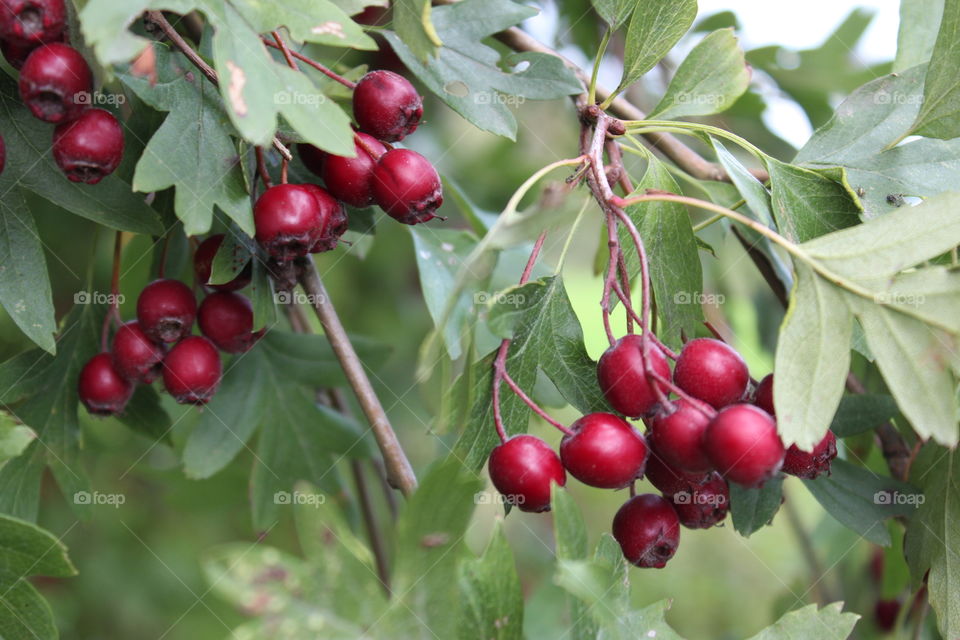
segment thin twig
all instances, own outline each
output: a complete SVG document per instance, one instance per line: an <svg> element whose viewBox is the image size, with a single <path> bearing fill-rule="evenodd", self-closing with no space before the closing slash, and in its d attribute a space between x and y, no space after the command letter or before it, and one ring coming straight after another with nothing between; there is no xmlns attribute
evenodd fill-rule
<svg viewBox="0 0 960 640"><path fill-rule="evenodd" d="M339 83L352 90L356 87L356 83L334 72L320 63L300 53L288 49L289 54L294 58L303 62ZM277 43L272 42L264 37L263 41L265 45L275 48L280 49Z"/></svg>

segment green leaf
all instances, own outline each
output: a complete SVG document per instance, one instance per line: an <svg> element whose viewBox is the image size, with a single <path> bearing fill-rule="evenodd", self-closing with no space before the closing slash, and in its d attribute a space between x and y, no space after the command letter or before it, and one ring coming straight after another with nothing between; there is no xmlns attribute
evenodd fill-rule
<svg viewBox="0 0 960 640"><path fill-rule="evenodd" d="M39 502L40 484L46 463L46 452L40 445L39 440L35 440L19 456L10 460L0 468L0 513L5 513L31 521L36 519Z"/></svg>
<svg viewBox="0 0 960 640"><path fill-rule="evenodd" d="M120 3L109 0L90 0L79 13L79 20L85 44L91 49L97 59L104 67L129 61L149 45L149 40L131 33L128 29L137 17L151 5L151 0L130 0Z"/></svg>
<svg viewBox="0 0 960 640"><path fill-rule="evenodd" d="M655 66L673 47L692 25L697 13L697 0L649 0L638 5L634 11L627 31L624 58L624 72L617 91L621 91L638 79Z"/></svg>
<svg viewBox="0 0 960 640"><path fill-rule="evenodd" d="M208 284L225 284L237 277L252 260L256 260L256 247L252 238L243 234L232 226L224 236L211 265L211 272Z"/></svg>
<svg viewBox="0 0 960 640"><path fill-rule="evenodd" d="M596 11L608 24L612 30L618 29L621 25L625 23L637 6L641 3L637 0L591 0L592 5Z"/></svg>
<svg viewBox="0 0 960 640"><path fill-rule="evenodd" d="M254 259L253 263L251 283L245 289L245 293L252 303L254 314L254 330L273 326L277 321L277 302L272 279L268 272L268 268L262 260Z"/></svg>
<svg viewBox="0 0 960 640"><path fill-rule="evenodd" d="M844 438L871 430L883 423L892 419L899 414L897 405L892 396L877 394L860 394L856 395L846 395L842 398L830 427L831 431L839 438Z"/></svg>
<svg viewBox="0 0 960 640"><path fill-rule="evenodd" d="M259 0L230 0L241 15L250 23L254 30L260 33L267 33L281 26L286 27L293 39L299 42L310 42L329 46L365 50L377 50L376 42L364 32L361 26L351 20L345 12L330 0L284 0L284 2L263 2Z"/></svg>
<svg viewBox="0 0 960 640"><path fill-rule="evenodd" d="M9 460L22 454L29 444L35 440L36 436L32 429L16 422L6 413L0 410L0 467Z"/></svg>
<svg viewBox="0 0 960 640"><path fill-rule="evenodd" d="M756 531L770 523L779 509L783 499L782 492L783 476L779 475L767 481L761 488L744 488L734 483L729 483L730 499L730 511L734 529L744 537L748 537Z"/></svg>
<svg viewBox="0 0 960 640"><path fill-rule="evenodd" d="M770 159L768 165L771 181L771 195L774 214L779 232L793 242L803 242L831 232L858 224L861 207L853 195L839 183L826 177L818 172Z"/></svg>
<svg viewBox="0 0 960 640"><path fill-rule="evenodd" d="M496 524L489 544L481 557L464 562L460 568L459 583L463 610L459 636L463 640L472 640L478 637L495 640L520 640L523 636L523 622L524 604L520 581L516 568L512 551L504 534L502 521Z"/></svg>
<svg viewBox="0 0 960 640"><path fill-rule="evenodd" d="M551 505L553 513L553 524L555 540L555 551L559 569L562 563L588 560L588 546L586 526L579 508L570 494L564 489L554 484L551 488ZM590 615L588 606L572 592L568 598L569 613L568 617L572 622L570 633L572 640L583 640L597 637L598 627Z"/></svg>
<svg viewBox="0 0 960 640"><path fill-rule="evenodd" d="M358 14L367 7L375 6L378 7L387 7L389 4L389 0L332 0L334 4L346 13L351 16Z"/></svg>
<svg viewBox="0 0 960 640"><path fill-rule="evenodd" d="M430 0L398 0L393 3L393 16L394 27L400 40L404 43L418 60L425 62L437 53L437 49L445 43L439 34L431 15L433 11Z"/></svg>
<svg viewBox="0 0 960 640"><path fill-rule="evenodd" d="M943 14L944 0L901 0L900 5L900 17L897 50L893 71L902 72L916 65L926 63L930 60L937 37L938 28Z"/></svg>
<svg viewBox="0 0 960 640"><path fill-rule="evenodd" d="M699 42L678 67L664 95L647 117L651 119L675 119L681 116L708 115L721 112L730 107L748 89L751 75L733 30L728 28L715 31Z"/></svg>
<svg viewBox="0 0 960 640"><path fill-rule="evenodd" d="M786 638L793 640L844 640L849 637L859 618L857 614L842 612L843 602L837 602L825 606L818 611L816 603L809 605L785 614L775 623L748 640L782 640Z"/></svg>
<svg viewBox="0 0 960 640"><path fill-rule="evenodd" d="M910 128L910 133L934 138L951 139L960 136L960 85L957 81L957 74L960 67L960 0L945 0L939 30L925 78L923 102L916 120Z"/></svg>
<svg viewBox="0 0 960 640"><path fill-rule="evenodd" d="M132 430L141 434L153 441L162 442L170 445L170 433L173 427L170 417L162 406L160 396L152 386L146 385L138 385L118 420L127 426Z"/></svg>

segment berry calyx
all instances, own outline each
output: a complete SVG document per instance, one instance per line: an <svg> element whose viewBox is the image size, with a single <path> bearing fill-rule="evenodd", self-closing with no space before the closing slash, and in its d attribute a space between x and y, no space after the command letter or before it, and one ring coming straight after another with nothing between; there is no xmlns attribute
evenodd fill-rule
<svg viewBox="0 0 960 640"><path fill-rule="evenodd" d="M326 190L314 184L303 184L302 187L310 192L316 200L321 212L321 217L326 221L316 241L310 249L310 253L319 253L332 250L336 247L340 238L347 231L348 219L344 205Z"/></svg>
<svg viewBox="0 0 960 640"><path fill-rule="evenodd" d="M422 98L410 82L402 76L390 71L378 70L367 73L356 85L353 96L353 112L360 130L384 141L393 142L401 140L417 128L423 113Z"/></svg>
<svg viewBox="0 0 960 640"><path fill-rule="evenodd" d="M21 45L36 45L55 41L62 37L66 21L66 8L63 0L3 0L0 4L0 38Z"/></svg>
<svg viewBox="0 0 960 640"><path fill-rule="evenodd" d="M685 344L679 355L674 371L674 382L686 392L718 409L741 400L750 380L748 368L740 355L728 345L722 341L709 338L697 338Z"/></svg>
<svg viewBox="0 0 960 640"><path fill-rule="evenodd" d="M114 337L111 350L113 366L120 375L132 381L148 384L152 382L160 375L161 363L165 355L164 349L148 337L141 329L137 321L130 321L120 326Z"/></svg>
<svg viewBox="0 0 960 640"><path fill-rule="evenodd" d="M672 505L665 499L654 494L642 494L629 499L617 512L613 521L612 532L627 560L636 566L644 568L662 568L674 554L679 544L679 519Z"/></svg>
<svg viewBox="0 0 960 640"><path fill-rule="evenodd" d="M534 436L522 434L510 438L493 449L490 455L488 466L489 475L495 487L505 498L508 503L526 512L540 512L550 510L551 484L565 486L566 474L558 456L544 441Z"/></svg>
<svg viewBox="0 0 960 640"><path fill-rule="evenodd" d="M651 424L650 440L661 456L671 465L692 473L703 473L711 470L712 466L703 449L703 435L710 421L710 417L687 401L680 399L675 402L673 412L663 407L654 417Z"/></svg>
<svg viewBox="0 0 960 640"><path fill-rule="evenodd" d="M301 185L281 184L268 188L258 199L254 207L254 218L257 240L273 258L283 262L305 256L321 236L327 221L316 198L312 192Z"/></svg>
<svg viewBox="0 0 960 640"><path fill-rule="evenodd" d="M640 335L628 334L606 350L598 362L597 373L599 385L605 397L614 410L629 417L637 418L645 415L653 409L658 400L654 388L649 382L645 374L641 349L644 341ZM669 379L670 375L669 365L661 350L647 340L647 356L653 370L664 379Z"/></svg>
<svg viewBox="0 0 960 640"><path fill-rule="evenodd" d="M222 370L220 357L215 346L206 338L199 336L189 336L175 345L163 360L163 380L165 388L179 404L205 404L215 393L220 383Z"/></svg>
<svg viewBox="0 0 960 640"><path fill-rule="evenodd" d="M193 291L185 284L177 280L169 279L160 279L149 284L141 292L137 302L137 317L140 329L153 341L159 343L166 342L171 344L190 334L196 316L197 306Z"/></svg>
<svg viewBox="0 0 960 640"><path fill-rule="evenodd" d="M321 174L328 191L336 198L352 206L361 208L370 206L374 201L372 182L373 172L379 158L387 152L387 148L377 139L364 133L355 133L356 157L350 158L328 154L323 165Z"/></svg>
<svg viewBox="0 0 960 640"><path fill-rule="evenodd" d="M795 445L790 446L786 452L782 468L784 473L807 479L813 479L824 473L829 474L832 460L837 456L836 436L829 430L824 437L814 448L811 452L802 451Z"/></svg>
<svg viewBox="0 0 960 640"><path fill-rule="evenodd" d="M55 42L36 48L24 62L19 79L19 89L22 100L36 118L51 123L58 123L71 120L79 115L87 105L92 87L92 73L82 55L75 49L66 44Z"/></svg>
<svg viewBox="0 0 960 640"><path fill-rule="evenodd" d="M119 123L111 113L101 109L88 109L73 121L61 123L54 131L53 146L53 156L56 163L70 181L91 184L96 184L118 167L122 159L124 148L123 132Z"/></svg>
<svg viewBox="0 0 960 640"><path fill-rule="evenodd" d="M673 494L669 499L676 511L681 524L686 528L695 529L703 529L713 527L724 520L729 510L730 502L728 485L719 474L714 472L709 474L699 483L692 483L686 488Z"/></svg>
<svg viewBox="0 0 960 640"><path fill-rule="evenodd" d="M109 353L99 353L89 360L81 370L78 380L78 394L80 400L91 414L108 416L121 413L132 395L134 388L133 383L122 376L115 370Z"/></svg>
<svg viewBox="0 0 960 640"><path fill-rule="evenodd" d="M382 155L373 172L371 187L375 202L391 217L402 223L412 225L428 221L436 217L435 212L443 202L441 181L438 173L431 163L423 155L408 149L393 149Z"/></svg>
<svg viewBox="0 0 960 640"><path fill-rule="evenodd" d="M768 413L752 405L734 404L721 410L710 423L704 435L704 448L714 467L727 479L747 487L758 487L779 471L784 459L785 451L776 429L776 423Z"/></svg>
<svg viewBox="0 0 960 640"><path fill-rule="evenodd" d="M220 284L209 284L213 261L224 239L224 234L215 234L205 239L197 248L194 254L194 270L198 282L217 291L235 291L246 287L252 279L252 264L249 260L235 278L226 283Z"/></svg>
<svg viewBox="0 0 960 640"><path fill-rule="evenodd" d="M210 339L220 350L230 353L241 353L249 350L264 334L265 328L253 333L254 317L252 303L244 296L237 293L221 291L208 294L200 305L198 312L198 325L204 336Z"/></svg>
<svg viewBox="0 0 960 640"><path fill-rule="evenodd" d="M648 452L643 436L621 417L608 413L593 413L582 417L570 427L572 434L563 436L560 446L560 457L564 467L570 474L585 484L600 488L619 489L627 486L643 474Z"/></svg>
<svg viewBox="0 0 960 640"><path fill-rule="evenodd" d="M773 400L773 374L767 374L758 384L754 394L753 403L771 415L775 417L776 413Z"/></svg>

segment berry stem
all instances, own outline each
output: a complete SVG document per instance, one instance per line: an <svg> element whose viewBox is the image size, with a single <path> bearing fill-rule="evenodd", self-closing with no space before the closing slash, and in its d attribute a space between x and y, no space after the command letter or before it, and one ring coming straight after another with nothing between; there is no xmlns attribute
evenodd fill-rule
<svg viewBox="0 0 960 640"><path fill-rule="evenodd" d="M255 147L255 152L257 164L257 169L260 179L263 184L265 189L272 187L272 181L267 170L265 162L265 156L262 147Z"/></svg>
<svg viewBox="0 0 960 640"><path fill-rule="evenodd" d="M356 87L355 83L340 75L334 72L320 63L300 53L288 49L290 55L294 58L301 61L319 71L333 80L352 90ZM282 48L277 44L265 38L263 40L265 45L278 49Z"/></svg>
<svg viewBox="0 0 960 640"><path fill-rule="evenodd" d="M277 30L273 30L271 33L278 47L282 53L288 65L294 70L299 70L297 65L293 58L289 49ZM264 39L265 43L266 39Z"/></svg>
<svg viewBox="0 0 960 640"><path fill-rule="evenodd" d="M119 314L118 306L119 304L119 288L120 272L122 252L122 238L123 232L119 230L115 232L115 237L111 281L111 295L109 308L103 320L101 330L101 350L107 353L109 345L109 329L112 321L116 321L118 325L122 323Z"/></svg>

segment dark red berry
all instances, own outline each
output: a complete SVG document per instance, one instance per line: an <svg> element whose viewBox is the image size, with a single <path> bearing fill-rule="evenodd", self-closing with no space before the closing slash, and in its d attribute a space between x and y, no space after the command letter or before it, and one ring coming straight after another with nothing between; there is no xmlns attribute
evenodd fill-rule
<svg viewBox="0 0 960 640"><path fill-rule="evenodd" d="M35 49L26 60L21 70L19 80L19 89L22 100L36 118L51 123L59 123L68 121L78 116L89 103L92 89L92 73L82 55L75 49L66 44L54 42Z"/></svg>
<svg viewBox="0 0 960 640"><path fill-rule="evenodd" d="M829 474L831 462L837 455L836 436L829 430L824 438L817 444L811 452L806 452L793 445L787 449L782 468L784 473L807 479L813 479L824 473Z"/></svg>
<svg viewBox="0 0 960 640"><path fill-rule="evenodd" d="M205 404L215 394L221 379L221 360L216 347L206 338L199 336L190 336L185 338L172 348L163 361L163 380L165 388L179 404Z"/></svg>
<svg viewBox="0 0 960 640"><path fill-rule="evenodd" d="M690 341L681 349L674 371L674 382L686 392L718 409L741 400L749 383L749 372L746 364L738 353L724 342L709 338L699 338Z"/></svg>
<svg viewBox="0 0 960 640"><path fill-rule="evenodd" d="M317 200L313 193L302 185L280 184L267 189L256 202L254 209L254 217L257 241L266 249L271 256L280 261L288 261L305 256L321 236L327 221Z"/></svg>
<svg viewBox="0 0 960 640"><path fill-rule="evenodd" d="M641 347L644 341L639 335L630 334L623 337L605 351L598 362L597 373L599 385L604 395L614 410L627 416L636 418L648 414L658 402L654 387L649 383L644 371ZM669 364L660 349L648 341L647 346L647 356L652 369L665 380L670 378Z"/></svg>
<svg viewBox="0 0 960 640"><path fill-rule="evenodd" d="M729 510L730 502L728 485L719 474L712 472L702 481L698 483L692 483L686 488L673 494L669 499L675 508L681 524L686 528L700 529L713 527L724 520Z"/></svg>
<svg viewBox="0 0 960 640"><path fill-rule="evenodd" d="M380 141L364 133L355 133L355 157L351 158L333 155L328 156L323 165L322 176L328 191L336 198L352 206L361 208L370 206L374 202L374 198L371 184L374 170L380 157L388 151Z"/></svg>
<svg viewBox="0 0 960 640"><path fill-rule="evenodd" d="M325 160L328 154L324 151L312 145L305 143L300 143L297 147L299 157L307 169L319 177L321 177Z"/></svg>
<svg viewBox="0 0 960 640"><path fill-rule="evenodd" d="M670 464L690 473L703 473L711 470L712 466L703 449L703 435L711 418L687 401L681 399L674 402L674 411L662 407L653 419L649 438L663 458Z"/></svg>
<svg viewBox="0 0 960 640"><path fill-rule="evenodd" d="M692 488L703 484L709 480L709 473L690 473L673 466L667 462L661 452L656 447L651 447L645 471L645 478L666 497L670 498L679 492L690 492Z"/></svg>
<svg viewBox="0 0 960 640"><path fill-rule="evenodd" d="M113 115L103 109L88 109L75 120L58 125L54 132L53 145L53 156L57 164L70 181L95 184L114 171L119 165L123 155L124 145L123 131L119 123Z"/></svg>
<svg viewBox="0 0 960 640"><path fill-rule="evenodd" d="M91 414L100 415L115 415L122 412L134 391L134 384L119 374L114 367L109 353L100 353L91 358L84 366L79 375L78 382L78 392L80 400Z"/></svg>
<svg viewBox="0 0 960 640"><path fill-rule="evenodd" d="M878 628L884 633L888 633L892 631L896 625L896 622L900 612L901 605L897 599L879 599L876 603L874 609L874 619Z"/></svg>
<svg viewBox="0 0 960 640"><path fill-rule="evenodd" d="M337 247L340 237L347 231L348 220L345 208L341 202L335 198L326 190L314 184L303 184L302 187L310 192L314 196L321 211L321 215L326 221L318 238L310 250L311 253L319 253L332 250Z"/></svg>
<svg viewBox="0 0 960 640"><path fill-rule="evenodd" d="M185 284L177 280L169 279L160 279L149 284L141 292L137 302L137 316L140 329L152 340L158 343L167 342L175 342L190 334L196 316L197 306L193 291Z"/></svg>
<svg viewBox="0 0 960 640"><path fill-rule="evenodd" d="M66 22L66 8L63 0L3 0L0 4L0 38L20 45L39 44L53 42L62 37Z"/></svg>
<svg viewBox="0 0 960 640"><path fill-rule="evenodd" d="M389 215L401 223L412 225L428 221L436 217L435 212L443 202L441 180L435 168L425 157L414 151L407 149L393 149L382 155L374 170L371 185L375 202Z"/></svg>
<svg viewBox="0 0 960 640"><path fill-rule="evenodd" d="M413 86L406 78L390 71L379 70L368 73L358 82L353 94L353 107L354 115L360 130L382 140L390 142L399 141L411 133L417 128L423 113L422 98Z"/></svg>
<svg viewBox="0 0 960 640"><path fill-rule="evenodd" d="M608 413L593 413L582 417L571 426L572 435L564 435L560 447L560 456L564 467L573 476L582 482L593 487L616 489L626 487L636 479L642 477L648 453L646 444L642 435L621 417Z"/></svg>
<svg viewBox="0 0 960 640"><path fill-rule="evenodd" d="M196 276L198 282L218 291L234 291L244 288L250 283L252 276L252 262L248 261L244 267L235 278L226 283L220 284L208 284L211 276L213 261L224 239L224 234L216 234L205 239L197 248L194 254L194 268Z"/></svg>
<svg viewBox="0 0 960 640"><path fill-rule="evenodd" d="M559 457L542 439L529 435L516 435L494 448L489 458L488 469L490 477L495 487L505 498L508 503L528 512L540 512L550 510L551 484L565 485L566 475Z"/></svg>
<svg viewBox="0 0 960 640"><path fill-rule="evenodd" d="M759 383L754 393L754 404L758 406L772 416L776 416L773 398L773 374L767 374Z"/></svg>
<svg viewBox="0 0 960 640"><path fill-rule="evenodd" d="M137 321L130 321L120 326L113 339L111 354L114 367L119 374L132 381L149 384L159 376L162 361L165 355L164 349L159 345L151 340L141 329Z"/></svg>
<svg viewBox="0 0 960 640"><path fill-rule="evenodd" d="M662 568L674 554L679 544L679 519L672 505L662 497L652 494L642 494L629 499L617 512L613 521L612 532L627 560L638 567L649 568Z"/></svg>
<svg viewBox="0 0 960 640"><path fill-rule="evenodd" d="M21 70L30 54L36 49L38 45L24 45L8 40L0 40L0 52L2 52L4 58L10 66L17 70Z"/></svg>
<svg viewBox="0 0 960 640"><path fill-rule="evenodd" d="M206 296L198 309L198 324L202 333L214 343L221 350L230 353L241 353L249 350L264 333L265 328L253 333L254 314L252 304L244 295L231 292L215 292Z"/></svg>
<svg viewBox="0 0 960 640"><path fill-rule="evenodd" d="M783 462L785 453L783 445L777 433L776 424L770 415L755 406L746 404L735 404L722 409L708 426L704 438L704 448L714 467L729 480L747 487L760 486L779 471Z"/></svg>

